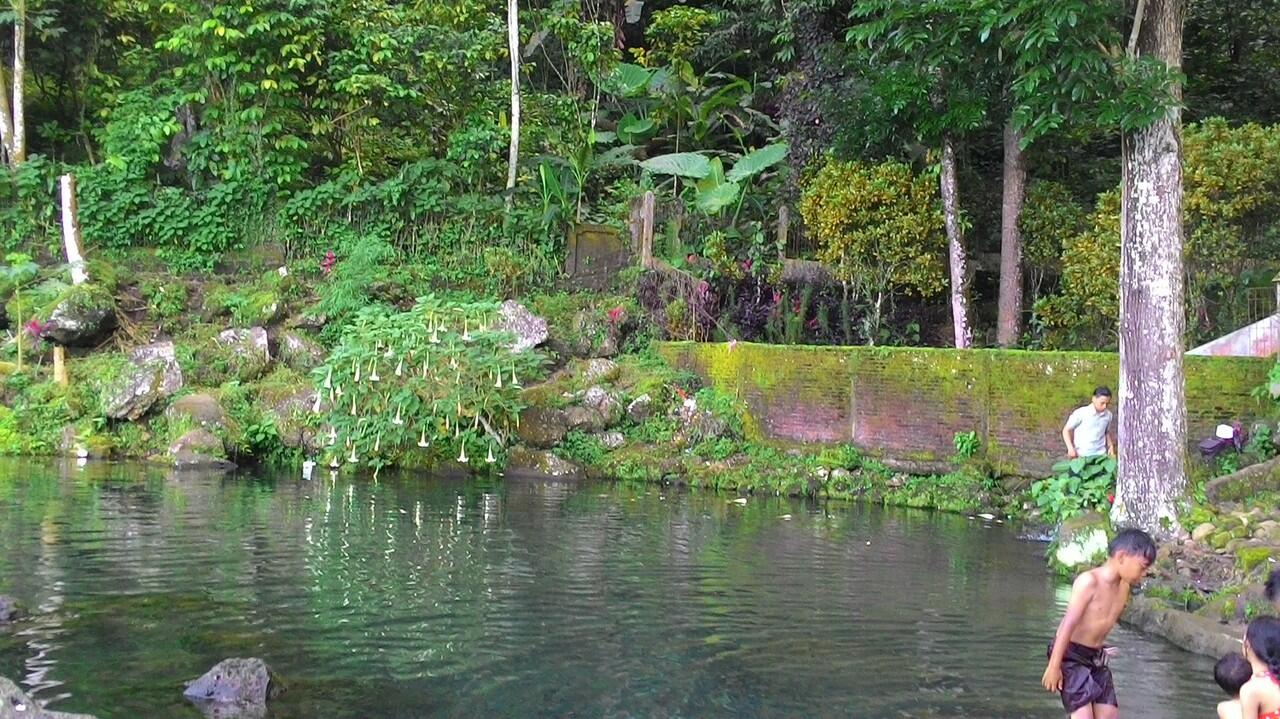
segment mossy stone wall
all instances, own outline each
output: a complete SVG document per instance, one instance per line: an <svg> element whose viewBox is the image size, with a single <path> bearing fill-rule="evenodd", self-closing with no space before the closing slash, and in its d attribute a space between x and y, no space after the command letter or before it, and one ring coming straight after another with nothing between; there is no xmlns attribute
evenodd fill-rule
<svg viewBox="0 0 1280 719"><path fill-rule="evenodd" d="M948 468L956 433L975 431L982 441L982 454L998 472L1042 476L1062 454L1061 427L1072 410L1088 402L1095 385L1118 386L1118 356L1110 353L851 347L812 347L751 344L658 343L657 350L672 364L696 372L712 386L741 398L747 406L746 430L752 439L793 443L848 443L893 465L910 471L938 471ZM1265 412L1250 392L1265 381L1271 360L1189 356L1185 358L1189 432L1191 443L1211 434L1217 423L1238 419L1246 423Z"/></svg>

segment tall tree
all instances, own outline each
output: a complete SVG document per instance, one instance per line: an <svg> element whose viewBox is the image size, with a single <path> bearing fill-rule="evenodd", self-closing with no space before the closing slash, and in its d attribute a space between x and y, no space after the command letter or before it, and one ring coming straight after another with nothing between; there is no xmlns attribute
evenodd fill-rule
<svg viewBox="0 0 1280 719"><path fill-rule="evenodd" d="M1023 252L1019 221L1025 198L1027 178L1027 169L1022 144L1024 134L1010 119L1003 129L1003 171L1002 178L1000 271L997 328L997 343L1003 348L1016 344L1021 334L1023 295Z"/></svg>
<svg viewBox="0 0 1280 719"><path fill-rule="evenodd" d="M979 17L968 0L857 0L850 12L856 23L848 30L847 39L865 43L872 55L858 59L866 64L862 75L872 77L869 102L886 109L890 117L879 121L896 126L886 134L908 134L911 141L929 145L939 150L939 180L949 249L953 335L956 348L969 348L972 342L969 289L969 261L964 239L957 166L959 138L985 123L989 95L988 78L978 40Z"/></svg>
<svg viewBox="0 0 1280 719"><path fill-rule="evenodd" d="M25 113L26 7L26 0L12 0L13 36L12 86L12 102L9 101L7 85L3 65L0 63L0 144L6 159L10 166L15 168L25 160L26 148Z"/></svg>
<svg viewBox="0 0 1280 719"><path fill-rule="evenodd" d="M1125 135L1122 148L1123 183L1121 217L1119 479L1113 519L1164 534L1176 527L1177 501L1185 491L1186 415L1183 368L1184 298L1180 106L1175 102L1155 122ZM1128 55L1156 59L1175 71L1181 65L1184 0L1138 0ZM1174 98L1181 94L1175 80Z"/></svg>
<svg viewBox="0 0 1280 719"><path fill-rule="evenodd" d="M520 140L521 95L520 90L520 42L518 18L518 0L508 0L507 7L508 33L508 47L510 59L510 76L511 116L510 139L508 162L506 209L509 213L514 203Z"/></svg>

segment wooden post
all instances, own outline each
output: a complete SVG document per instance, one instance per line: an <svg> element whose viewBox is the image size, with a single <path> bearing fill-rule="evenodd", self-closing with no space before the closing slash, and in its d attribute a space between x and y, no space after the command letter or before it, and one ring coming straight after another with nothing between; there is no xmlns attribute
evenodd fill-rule
<svg viewBox="0 0 1280 719"><path fill-rule="evenodd" d="M641 266L646 269L653 269L653 256L654 217L655 211L655 197L653 191L647 191L643 197L640 210L640 252Z"/></svg>
<svg viewBox="0 0 1280 719"><path fill-rule="evenodd" d="M62 226L65 251L71 274L73 285L80 285L89 280L85 265L80 238L74 176L68 173L60 177ZM64 387L69 385L69 375L65 348L60 345L54 347L54 381Z"/></svg>
<svg viewBox="0 0 1280 719"><path fill-rule="evenodd" d="M78 210L75 193L75 180L73 175L65 174L60 177L61 192L62 227L66 256L71 269L73 285L81 285L89 279L86 271L81 244L80 231L78 221Z"/></svg>
<svg viewBox="0 0 1280 719"><path fill-rule="evenodd" d="M66 352L64 346L56 345L53 351L53 373L55 382L61 386L65 387L69 385L69 374L66 362Z"/></svg>

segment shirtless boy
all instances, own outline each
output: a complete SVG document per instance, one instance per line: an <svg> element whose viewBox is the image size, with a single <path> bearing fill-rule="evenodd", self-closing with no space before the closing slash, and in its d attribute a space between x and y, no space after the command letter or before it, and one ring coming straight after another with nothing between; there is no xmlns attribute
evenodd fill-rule
<svg viewBox="0 0 1280 719"><path fill-rule="evenodd" d="M1064 707L1071 719L1114 719L1119 716L1114 684L1107 662L1110 650L1104 649L1104 641L1117 622L1129 598L1132 585L1141 580L1156 557L1156 547L1150 536L1140 530L1130 529L1119 533L1109 544L1107 561L1101 566L1083 573L1075 580L1066 611L1050 648L1048 663L1041 682L1048 691L1060 693Z"/></svg>

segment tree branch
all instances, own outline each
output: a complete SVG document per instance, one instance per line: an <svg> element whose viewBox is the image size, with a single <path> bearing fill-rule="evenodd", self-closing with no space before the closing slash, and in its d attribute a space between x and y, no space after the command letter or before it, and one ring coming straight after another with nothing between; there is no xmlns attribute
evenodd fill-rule
<svg viewBox="0 0 1280 719"><path fill-rule="evenodd" d="M1131 58L1136 57L1136 49L1140 31L1144 15L1146 0L1137 0L1133 25L1127 47L1127 56Z"/></svg>

